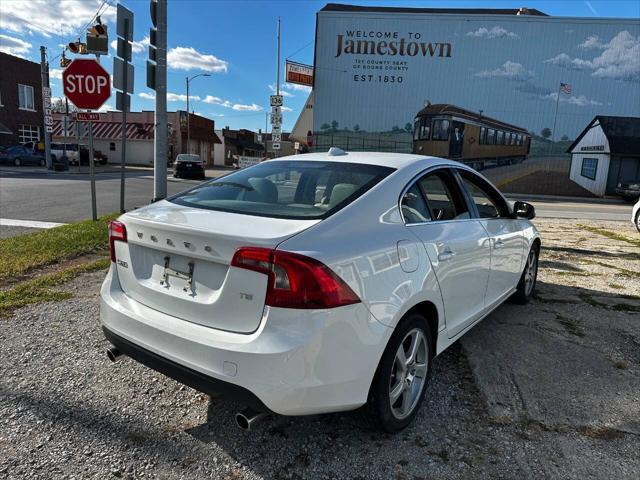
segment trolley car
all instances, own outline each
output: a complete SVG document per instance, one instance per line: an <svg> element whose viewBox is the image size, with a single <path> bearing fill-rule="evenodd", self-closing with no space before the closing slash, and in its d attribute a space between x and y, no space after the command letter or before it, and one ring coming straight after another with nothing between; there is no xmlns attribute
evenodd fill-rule
<svg viewBox="0 0 640 480"><path fill-rule="evenodd" d="M413 148L414 153L458 160L469 165L478 170L497 165L505 165L524 161L529 153L531 138L525 129L456 106L448 104L427 104L416 116L414 125Z"/></svg>

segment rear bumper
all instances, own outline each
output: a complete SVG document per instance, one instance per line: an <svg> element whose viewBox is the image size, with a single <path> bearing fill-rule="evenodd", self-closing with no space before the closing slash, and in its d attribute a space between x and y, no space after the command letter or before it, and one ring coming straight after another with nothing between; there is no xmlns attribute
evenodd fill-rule
<svg viewBox="0 0 640 480"><path fill-rule="evenodd" d="M100 321L107 338L124 353L146 365L203 392L219 394L262 410L266 409L282 415L303 415L356 409L366 402L371 381L392 330L378 322L362 303L328 310L298 310L266 308L259 328L251 334L231 333L182 320L150 308L122 293L115 268L111 268L101 290Z"/></svg>

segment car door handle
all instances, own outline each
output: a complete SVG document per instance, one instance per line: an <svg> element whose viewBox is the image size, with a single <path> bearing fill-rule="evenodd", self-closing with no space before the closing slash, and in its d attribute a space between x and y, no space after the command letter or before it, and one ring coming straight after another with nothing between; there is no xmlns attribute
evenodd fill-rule
<svg viewBox="0 0 640 480"><path fill-rule="evenodd" d="M450 250L446 250L438 254L438 260L440 261L444 261L448 260L452 258L456 255L456 253Z"/></svg>
<svg viewBox="0 0 640 480"><path fill-rule="evenodd" d="M504 243L502 240L498 239L494 241L494 248L497 249L503 248L505 244Z"/></svg>

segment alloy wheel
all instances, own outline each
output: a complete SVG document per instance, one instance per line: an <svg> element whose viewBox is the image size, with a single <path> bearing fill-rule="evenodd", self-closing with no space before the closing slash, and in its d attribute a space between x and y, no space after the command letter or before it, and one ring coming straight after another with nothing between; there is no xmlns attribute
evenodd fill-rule
<svg viewBox="0 0 640 480"><path fill-rule="evenodd" d="M537 274L537 254L536 250L532 248L530 252L527 260L527 264L525 274L525 295L529 296L533 289L535 282Z"/></svg>
<svg viewBox="0 0 640 480"><path fill-rule="evenodd" d="M401 421L412 413L418 403L425 385L428 369L429 353L427 341L421 329L415 328L407 333L396 352L389 382L389 397L393 416Z"/></svg>

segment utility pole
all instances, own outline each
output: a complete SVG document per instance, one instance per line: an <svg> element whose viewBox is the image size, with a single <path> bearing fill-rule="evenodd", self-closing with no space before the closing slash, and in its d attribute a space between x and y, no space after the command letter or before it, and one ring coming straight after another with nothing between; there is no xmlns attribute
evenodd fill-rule
<svg viewBox="0 0 640 480"><path fill-rule="evenodd" d="M190 144L190 117L189 94L189 78L187 75L186 80L186 94L187 98L186 99L187 121L187 152L185 152L189 154L191 153Z"/></svg>
<svg viewBox="0 0 640 480"><path fill-rule="evenodd" d="M276 91L276 95L280 95L280 38L281 22L280 17L278 17L277 34L277 74Z"/></svg>
<svg viewBox="0 0 640 480"><path fill-rule="evenodd" d="M154 155L155 159L154 178L154 201L163 200L167 195L167 75L166 71L167 67L167 0L156 0L156 17L157 21L156 42L157 53L156 60L155 83L156 96L155 103L155 140Z"/></svg>
<svg viewBox="0 0 640 480"><path fill-rule="evenodd" d="M48 67L46 61L46 47L42 46L40 47L41 59L41 72L42 92L49 91L49 82ZM43 134L45 146L45 161L48 169L52 169L51 153L50 136L48 130L50 126L43 122ZM46 116L46 112L45 109L51 109L50 100L49 96L49 104L48 106L43 98L43 121Z"/></svg>

